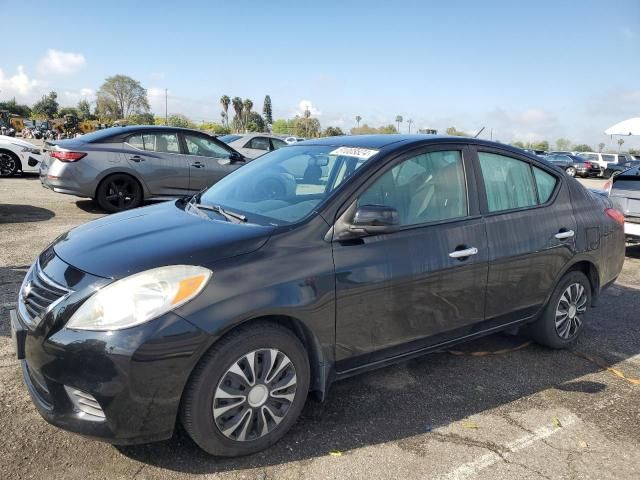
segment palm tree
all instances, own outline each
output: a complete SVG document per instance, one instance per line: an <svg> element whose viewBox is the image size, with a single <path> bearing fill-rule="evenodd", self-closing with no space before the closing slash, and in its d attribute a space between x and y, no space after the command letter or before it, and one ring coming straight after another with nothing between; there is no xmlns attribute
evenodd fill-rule
<svg viewBox="0 0 640 480"><path fill-rule="evenodd" d="M618 143L618 154L620 151L621 147L624 143L624 140L621 138L620 138L617 143Z"/></svg>
<svg viewBox="0 0 640 480"><path fill-rule="evenodd" d="M222 107L224 114L223 119L227 121L226 125L228 128L228 108L231 102L230 96L224 95L220 98L220 103Z"/></svg>
<svg viewBox="0 0 640 480"><path fill-rule="evenodd" d="M355 119L357 123L357 128L359 128L359 124L362 119L362 117L358 115L355 118Z"/></svg>
<svg viewBox="0 0 640 480"><path fill-rule="evenodd" d="M412 118L407 120L408 126L408 133L411 134L411 126L413 122Z"/></svg>
<svg viewBox="0 0 640 480"><path fill-rule="evenodd" d="M311 113L309 107L307 106L304 111L305 125L305 136L308 137L309 135L309 119L311 115Z"/></svg>
<svg viewBox="0 0 640 480"><path fill-rule="evenodd" d="M249 116L251 112L251 110L253 106L253 102L249 99L245 99L243 103L243 122L245 130L249 121Z"/></svg>
<svg viewBox="0 0 640 480"><path fill-rule="evenodd" d="M227 113L223 111L220 112L220 113L222 120L222 125L228 127L228 120Z"/></svg>
<svg viewBox="0 0 640 480"><path fill-rule="evenodd" d="M235 112L235 115L234 119L236 132L240 131L242 124L242 118L243 102L240 97L234 97L231 101L231 103Z"/></svg>
<svg viewBox="0 0 640 480"><path fill-rule="evenodd" d="M401 115L397 115L395 118L395 122L397 123L397 128L399 134L400 132L400 125L403 121L403 117Z"/></svg>

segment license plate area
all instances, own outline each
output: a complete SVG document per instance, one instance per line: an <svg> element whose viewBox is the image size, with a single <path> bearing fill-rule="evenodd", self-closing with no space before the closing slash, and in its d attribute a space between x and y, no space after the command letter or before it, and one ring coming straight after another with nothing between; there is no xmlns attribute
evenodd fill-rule
<svg viewBox="0 0 640 480"><path fill-rule="evenodd" d="M17 358L21 360L25 358L25 343L27 331L26 330L18 319L17 314L15 310L10 310L10 327L12 340L16 353Z"/></svg>

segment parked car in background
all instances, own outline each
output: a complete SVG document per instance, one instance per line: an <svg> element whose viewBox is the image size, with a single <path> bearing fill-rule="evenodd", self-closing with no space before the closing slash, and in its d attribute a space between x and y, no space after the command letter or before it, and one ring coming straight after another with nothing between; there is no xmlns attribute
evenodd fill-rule
<svg viewBox="0 0 640 480"><path fill-rule="evenodd" d="M613 175L617 174L634 167L640 166L640 160L627 160L622 163L616 164L609 164L603 173L603 177L609 178Z"/></svg>
<svg viewBox="0 0 640 480"><path fill-rule="evenodd" d="M599 166L602 173L605 172L609 164L616 164L623 163L627 161L631 161L636 159L630 154L626 153L615 154L611 153L587 152L580 152L578 156L590 162L595 163Z"/></svg>
<svg viewBox="0 0 640 480"><path fill-rule="evenodd" d="M600 168L594 163L588 161L578 156L567 154L549 154L543 157L548 161L561 168L570 176L576 176L585 177L600 175Z"/></svg>
<svg viewBox="0 0 640 480"><path fill-rule="evenodd" d="M619 209L624 215L624 228L625 234L628 240L635 243L640 243L640 164L614 175L607 182L605 186L615 207Z"/></svg>
<svg viewBox="0 0 640 480"><path fill-rule="evenodd" d="M225 134L227 135L222 135L215 137L219 140L227 144L231 142L241 138L243 136L239 134Z"/></svg>
<svg viewBox="0 0 640 480"><path fill-rule="evenodd" d="M27 173L39 171L39 166L42 160L41 150L29 142L13 137L0 135L0 177L12 176L19 172Z"/></svg>
<svg viewBox="0 0 640 480"><path fill-rule="evenodd" d="M250 159L254 159L268 152L287 146L287 143L281 138L277 136L263 133L250 134L240 135L236 138L226 142L230 146L245 156Z"/></svg>
<svg viewBox="0 0 640 480"><path fill-rule="evenodd" d="M359 135L316 139L270 152L195 196L98 219L62 235L36 259L26 275L11 315L11 328L26 385L41 416L61 428L114 443L139 443L170 438L179 421L197 445L211 454L227 456L248 455L272 446L293 426L310 392L325 398L331 382L503 330L523 327L538 342L551 348L567 348L576 341L589 321L588 310L622 270L625 249L622 214L613 208L609 198L592 192L548 163L510 146L471 138L422 135ZM396 415L390 403L387 415Z"/></svg>
<svg viewBox="0 0 640 480"><path fill-rule="evenodd" d="M200 131L173 127L137 125L104 129L72 139L46 142L40 172L40 180L44 186L56 192L95 199L103 209L110 213L138 207L146 200L164 200L191 194L215 183L228 174L246 163L248 159L224 143Z"/></svg>

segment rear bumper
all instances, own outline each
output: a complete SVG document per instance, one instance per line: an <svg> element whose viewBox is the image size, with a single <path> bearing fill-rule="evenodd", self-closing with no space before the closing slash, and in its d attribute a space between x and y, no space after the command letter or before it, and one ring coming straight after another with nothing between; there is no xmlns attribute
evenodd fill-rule
<svg viewBox="0 0 640 480"><path fill-rule="evenodd" d="M57 193L67 194L80 197L91 198L94 190L78 185L76 181L71 178L65 176L57 175L50 173L51 170L47 168L45 164L41 164L39 175L40 181L43 187L51 190Z"/></svg>

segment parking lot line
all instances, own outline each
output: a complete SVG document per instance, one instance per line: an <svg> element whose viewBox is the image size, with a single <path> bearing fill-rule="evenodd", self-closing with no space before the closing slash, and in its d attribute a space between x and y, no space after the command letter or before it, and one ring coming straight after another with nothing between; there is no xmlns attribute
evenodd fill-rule
<svg viewBox="0 0 640 480"><path fill-rule="evenodd" d="M473 461L461 465L450 472L440 477L441 480L462 480L473 477L481 471L497 463L504 461L511 455L522 450L563 430L564 428L576 423L577 417L568 414L557 422L563 427L554 425L544 426L537 429L532 432L504 445L498 452L490 452L483 455Z"/></svg>

